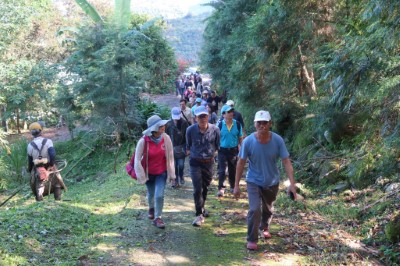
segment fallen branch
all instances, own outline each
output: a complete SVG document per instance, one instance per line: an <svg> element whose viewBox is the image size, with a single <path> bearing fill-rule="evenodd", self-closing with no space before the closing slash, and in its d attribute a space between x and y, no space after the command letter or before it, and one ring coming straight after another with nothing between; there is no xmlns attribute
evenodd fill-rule
<svg viewBox="0 0 400 266"><path fill-rule="evenodd" d="M382 202L388 198L400 192L400 189L393 191L387 195L385 195L385 196L363 208L361 211L361 213L364 213L369 209L377 204Z"/></svg>
<svg viewBox="0 0 400 266"><path fill-rule="evenodd" d="M67 176L70 171L74 168L84 159L96 150L94 148L91 150L80 159L66 172L64 176Z"/></svg>
<svg viewBox="0 0 400 266"><path fill-rule="evenodd" d="M17 189L16 190L16 191L12 193L12 195L8 197L5 201L0 204L0 207L4 205L12 198L27 185L25 184L21 186Z"/></svg>

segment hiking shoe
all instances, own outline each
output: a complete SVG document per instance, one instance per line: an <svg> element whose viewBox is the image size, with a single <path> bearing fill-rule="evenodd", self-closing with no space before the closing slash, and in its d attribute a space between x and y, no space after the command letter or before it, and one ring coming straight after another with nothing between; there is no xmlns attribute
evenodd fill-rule
<svg viewBox="0 0 400 266"><path fill-rule="evenodd" d="M209 211L204 209L203 214L204 217L209 217Z"/></svg>
<svg viewBox="0 0 400 266"><path fill-rule="evenodd" d="M185 181L183 177L181 180L180 178L180 185L184 185L185 183Z"/></svg>
<svg viewBox="0 0 400 266"><path fill-rule="evenodd" d="M148 213L148 218L152 220L154 219L154 208L149 208Z"/></svg>
<svg viewBox="0 0 400 266"><path fill-rule="evenodd" d="M264 229L263 232L263 237L266 239L268 239L272 237L268 229Z"/></svg>
<svg viewBox="0 0 400 266"><path fill-rule="evenodd" d="M223 197L224 195L224 188L223 188L219 189L219 190L217 194L218 197Z"/></svg>
<svg viewBox="0 0 400 266"><path fill-rule="evenodd" d="M247 249L252 250L257 250L258 248L257 243L253 242L249 242L248 240L247 245Z"/></svg>
<svg viewBox="0 0 400 266"><path fill-rule="evenodd" d="M195 220L194 220L192 224L193 226L197 226L199 227L203 224L205 220L203 215L201 214L197 216Z"/></svg>
<svg viewBox="0 0 400 266"><path fill-rule="evenodd" d="M179 182L176 180L175 179L172 183L172 186L170 187L174 188L178 188L179 186Z"/></svg>
<svg viewBox="0 0 400 266"><path fill-rule="evenodd" d="M153 220L153 225L157 227L158 228L163 229L165 228L165 224L162 220L161 218L157 218Z"/></svg>

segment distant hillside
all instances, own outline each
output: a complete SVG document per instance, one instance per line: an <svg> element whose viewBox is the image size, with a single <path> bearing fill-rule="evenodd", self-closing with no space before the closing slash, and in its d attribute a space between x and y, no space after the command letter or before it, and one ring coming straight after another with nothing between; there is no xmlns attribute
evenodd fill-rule
<svg viewBox="0 0 400 266"><path fill-rule="evenodd" d="M205 13L195 16L190 14L185 17L177 19L173 19L167 20L168 26L165 35L168 41L175 50L177 56L188 60L193 61L194 64L198 63L199 52L200 52L204 41L203 38L203 34L205 26L204 20L211 14L209 13Z"/></svg>
<svg viewBox="0 0 400 266"><path fill-rule="evenodd" d="M198 15L204 13L209 13L213 10L211 7L201 5L211 2L211 0L154 0L150 1L136 0L131 0L131 8L132 12L148 14L152 16L161 16L167 19L175 19L184 17L188 14Z"/></svg>
<svg viewBox="0 0 400 266"><path fill-rule="evenodd" d="M190 61L196 64L198 63L199 53L203 44L204 21L212 12L212 7L201 5L211 2L211 0L159 0L147 1L131 0L131 10L136 13L141 13L148 14L151 16L161 16L167 21L168 27L165 33L165 36L175 51L177 56Z"/></svg>

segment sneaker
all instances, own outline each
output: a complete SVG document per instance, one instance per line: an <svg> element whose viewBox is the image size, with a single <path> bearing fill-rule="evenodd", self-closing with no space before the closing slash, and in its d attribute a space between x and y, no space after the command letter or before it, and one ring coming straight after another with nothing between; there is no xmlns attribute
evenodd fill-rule
<svg viewBox="0 0 400 266"><path fill-rule="evenodd" d="M268 229L264 229L263 232L263 234L264 238L268 239L272 237Z"/></svg>
<svg viewBox="0 0 400 266"><path fill-rule="evenodd" d="M148 218L152 220L154 219L154 208L149 208L148 213Z"/></svg>
<svg viewBox="0 0 400 266"><path fill-rule="evenodd" d="M223 197L224 195L224 188L223 188L219 189L219 190L217 194L218 197Z"/></svg>
<svg viewBox="0 0 400 266"><path fill-rule="evenodd" d="M179 182L175 180L173 181L172 182L172 186L170 187L174 188L178 188L179 186Z"/></svg>
<svg viewBox="0 0 400 266"><path fill-rule="evenodd" d="M248 240L247 245L247 249L252 250L257 250L258 248L257 243L253 242L249 242Z"/></svg>
<svg viewBox="0 0 400 266"><path fill-rule="evenodd" d="M209 217L209 213L207 209L206 211L204 208L203 215L205 217Z"/></svg>
<svg viewBox="0 0 400 266"><path fill-rule="evenodd" d="M192 224L193 226L197 226L199 227L203 224L205 220L203 215L201 214L197 216L195 220L194 220Z"/></svg>
<svg viewBox="0 0 400 266"><path fill-rule="evenodd" d="M185 184L185 182L184 178L181 178L180 180L180 184L183 185Z"/></svg>
<svg viewBox="0 0 400 266"><path fill-rule="evenodd" d="M157 227L158 228L163 229L165 228L165 224L162 220L161 218L157 218L153 220L153 225Z"/></svg>

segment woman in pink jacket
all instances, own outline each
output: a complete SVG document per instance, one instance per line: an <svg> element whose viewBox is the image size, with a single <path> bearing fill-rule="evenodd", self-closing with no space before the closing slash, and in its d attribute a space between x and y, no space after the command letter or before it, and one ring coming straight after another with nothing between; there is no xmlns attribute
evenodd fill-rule
<svg viewBox="0 0 400 266"><path fill-rule="evenodd" d="M144 136L138 141L135 153L135 157L134 168L137 175L137 181L142 184L146 184L147 190L147 196L149 207L148 218L153 220L153 225L164 230L165 224L161 218L164 202L164 192L166 185L167 179L171 180L175 180L175 173L173 149L172 143L170 138L165 132L165 125L169 120L162 120L158 115L152 115L147 121L148 128L143 133ZM146 161L145 168L141 165L142 158Z"/></svg>

